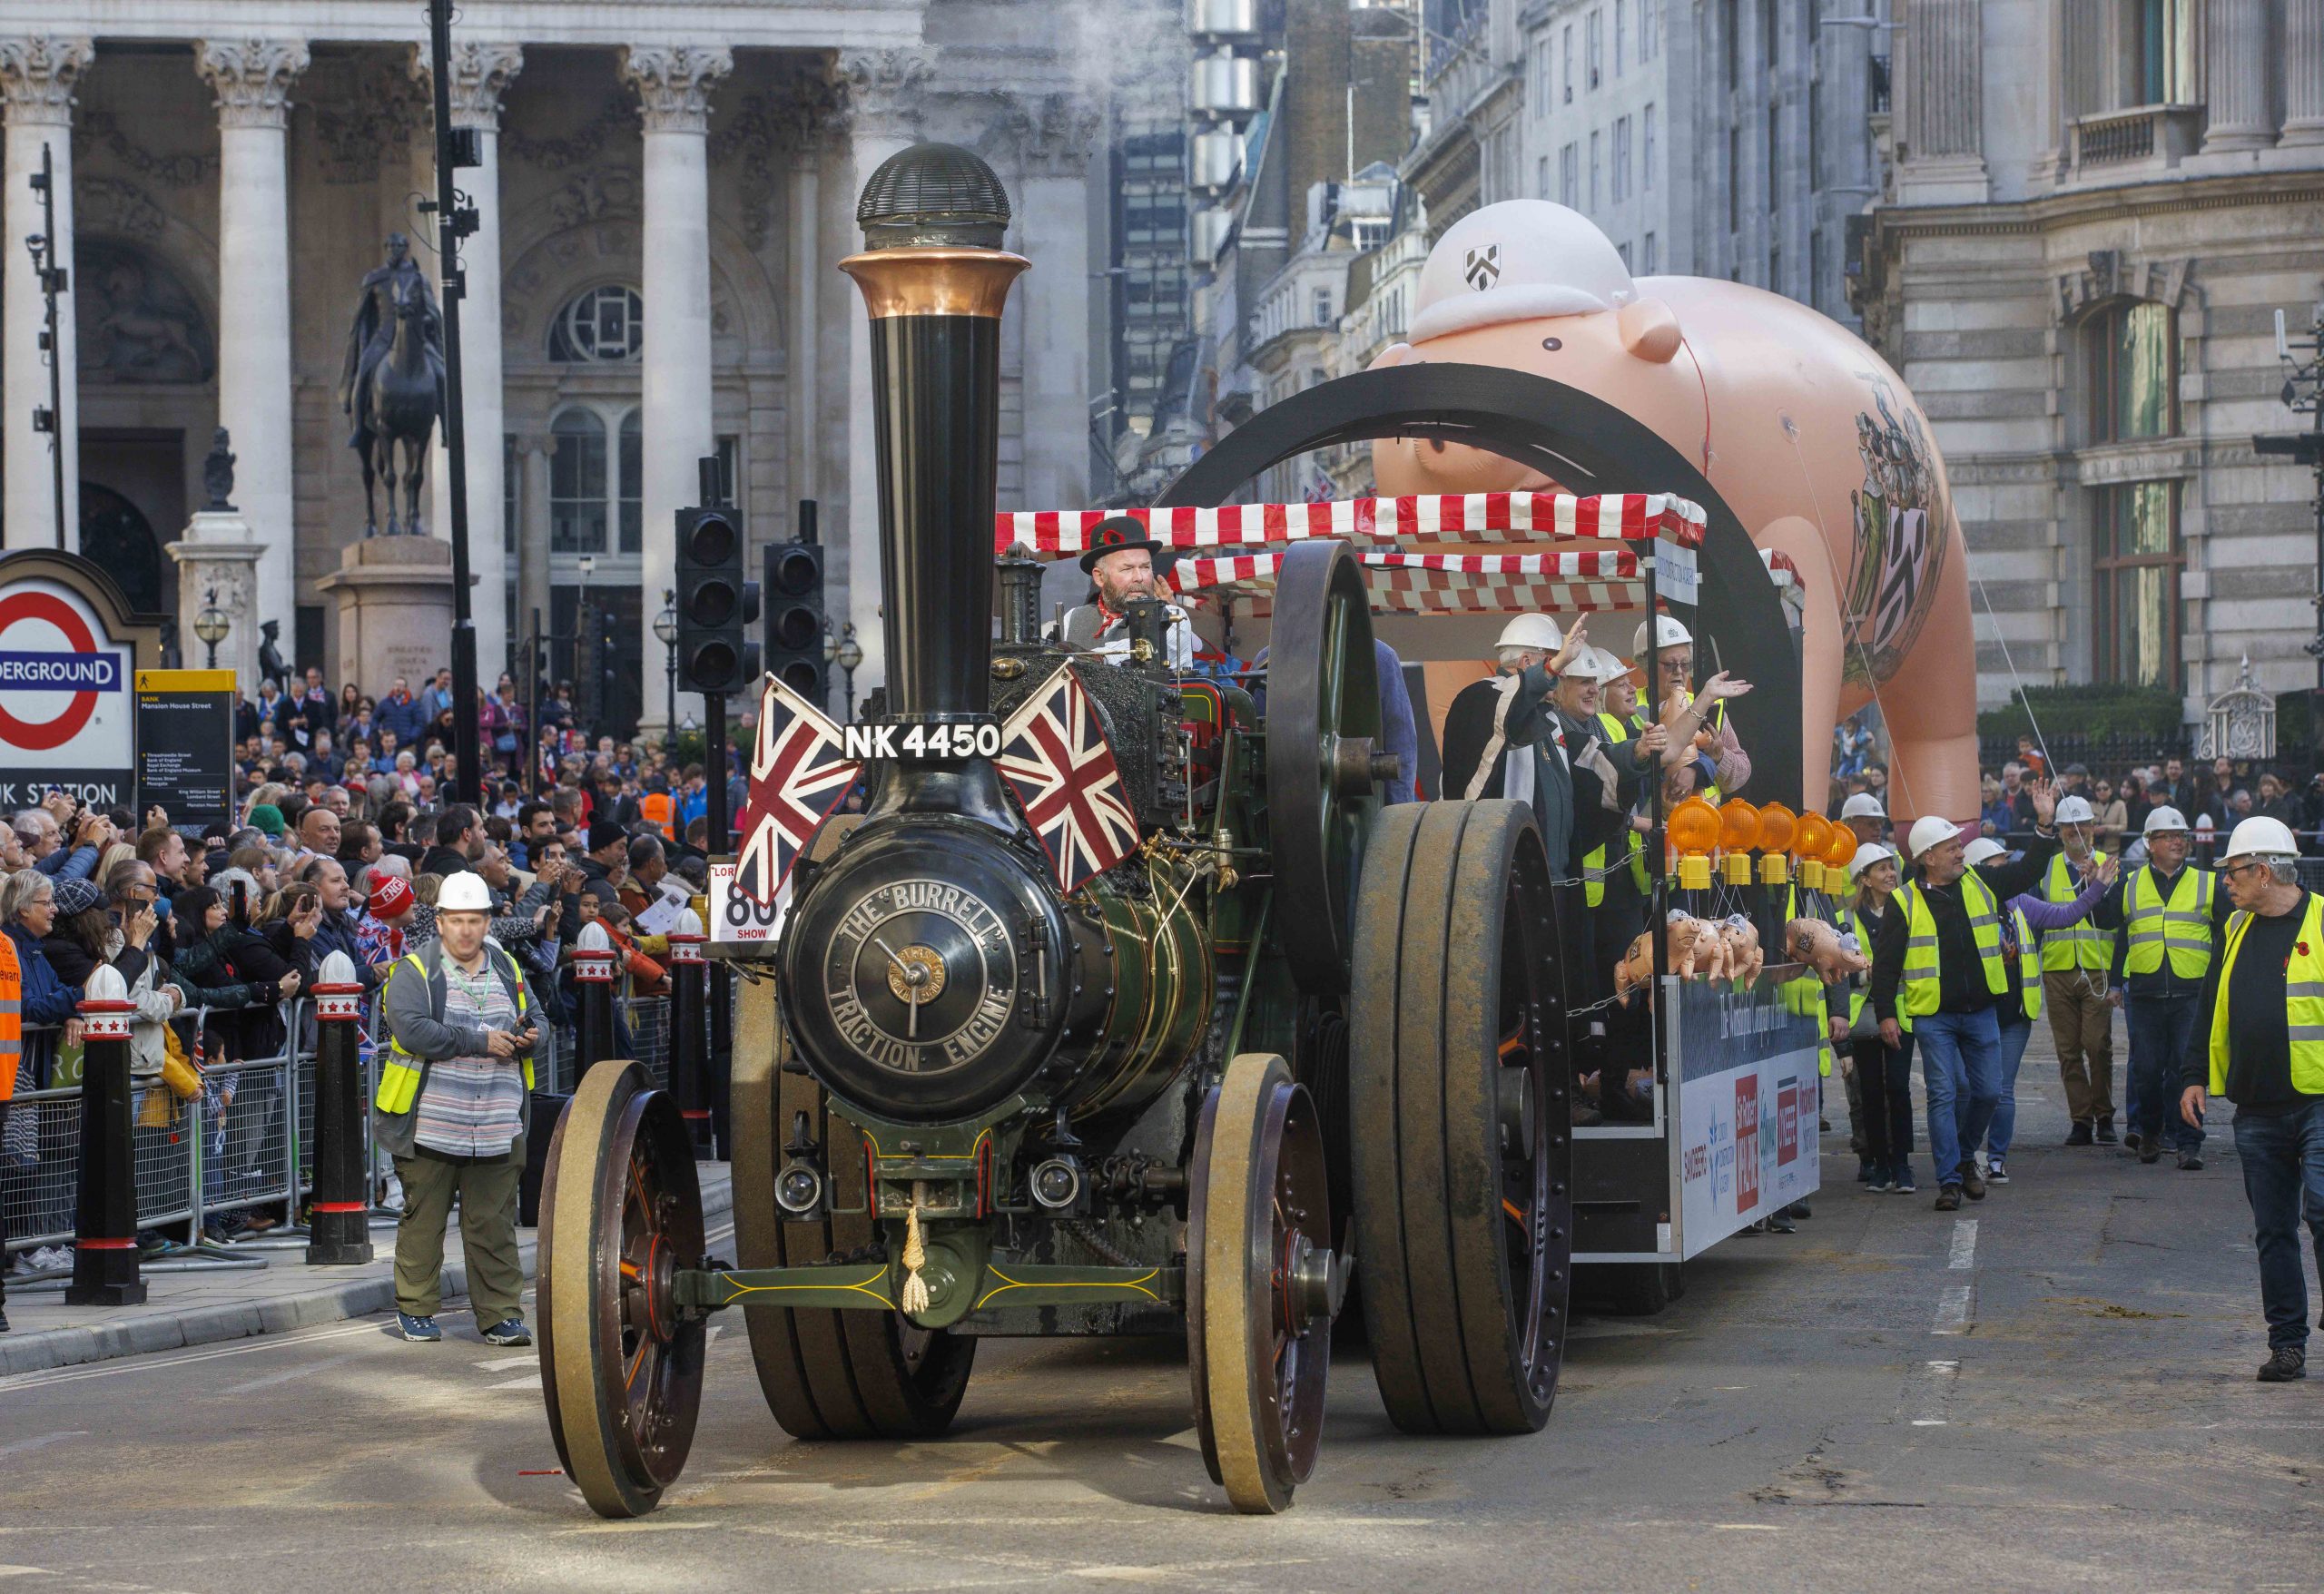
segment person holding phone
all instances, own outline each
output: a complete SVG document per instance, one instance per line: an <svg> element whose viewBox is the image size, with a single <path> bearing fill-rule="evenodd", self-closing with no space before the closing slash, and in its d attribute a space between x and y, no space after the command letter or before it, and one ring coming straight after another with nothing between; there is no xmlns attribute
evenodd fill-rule
<svg viewBox="0 0 2324 1594"><path fill-rule="evenodd" d="M399 1329L409 1341L438 1342L443 1238L453 1198L458 1194L472 1306L486 1343L527 1346L532 1336L521 1315L522 1274L515 1235L517 1191L525 1160L525 1114L539 1033L527 981L517 961L486 939L494 904L484 880L464 870L443 880L435 905L435 938L397 962L382 989L381 1014L387 1038L372 1112L377 1143L391 1154L406 1200L397 1240L395 1273Z"/></svg>

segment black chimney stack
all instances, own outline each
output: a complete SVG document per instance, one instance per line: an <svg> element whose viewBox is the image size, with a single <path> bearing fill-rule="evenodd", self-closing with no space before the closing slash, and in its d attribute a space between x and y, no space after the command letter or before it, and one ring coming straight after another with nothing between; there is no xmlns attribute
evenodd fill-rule
<svg viewBox="0 0 2324 1594"><path fill-rule="evenodd" d="M874 171L856 207L866 250L840 262L862 290L871 320L886 677L891 712L900 719L936 722L974 719L989 711L993 593L1000 320L1011 283L1030 262L1000 248L1010 213L1007 194L983 159L954 144L921 143L901 151Z"/></svg>

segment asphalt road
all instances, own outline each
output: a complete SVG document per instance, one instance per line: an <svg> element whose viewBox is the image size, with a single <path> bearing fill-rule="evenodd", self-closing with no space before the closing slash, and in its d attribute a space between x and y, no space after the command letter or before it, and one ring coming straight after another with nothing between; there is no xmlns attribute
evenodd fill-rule
<svg viewBox="0 0 2324 1594"><path fill-rule="evenodd" d="M2046 1047L2027 1060L2014 1182L1956 1215L1855 1186L1843 1136L1825 1137L1827 1190L1797 1237L1739 1237L1689 1268L1688 1295L1658 1320L1581 1319L1549 1430L1525 1441L1438 1441L1403 1438L1387 1425L1361 1354L1341 1355L1319 1471L1283 1518L1236 1519L1201 1471L1180 1355L1158 1343L988 1343L956 1431L941 1441L897 1447L791 1444L763 1410L737 1324L713 1342L704 1412L686 1477L645 1522L601 1523L557 1474L531 1358L482 1345L464 1315L440 1346L405 1345L379 1320L34 1375L0 1384L0 1586L120 1590L667 1589L960 1589L1149 1584L1240 1589L2317 1589L2324 1544L2324 1379L2282 1387L2252 1382L2263 1343L2240 1170L2221 1134L2201 1174L2055 1146L2064 1127Z"/></svg>

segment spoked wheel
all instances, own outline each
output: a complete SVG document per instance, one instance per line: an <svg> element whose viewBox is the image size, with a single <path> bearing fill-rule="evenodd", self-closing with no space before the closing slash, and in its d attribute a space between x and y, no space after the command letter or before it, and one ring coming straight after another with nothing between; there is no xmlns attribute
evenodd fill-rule
<svg viewBox="0 0 2324 1594"><path fill-rule="evenodd" d="M675 1272L699 1264L704 1250L702 1204L690 1137L673 1097L651 1086L635 1063L608 1060L589 1070L551 1141L539 1229L539 1356L551 1424L566 1472L598 1515L625 1519L648 1513L684 1465L699 1412L705 1340L704 1322L675 1308Z"/></svg>
<svg viewBox="0 0 2324 1594"><path fill-rule="evenodd" d="M866 1173L860 1130L830 1112L824 1092L807 1075L786 1071L773 985L745 984L738 1008L731 1093L734 1112L736 1244L741 1265L751 1267L812 1264L872 1245L879 1236L866 1208ZM762 1392L779 1425L802 1440L901 1440L934 1437L948 1429L964 1396L977 1346L973 1337L916 1327L896 1313L746 1306L743 1311ZM774 1182L803 1116L808 1138L820 1146L837 1215L804 1222L786 1219L774 1201Z"/></svg>
<svg viewBox="0 0 2324 1594"><path fill-rule="evenodd" d="M1556 939L1546 858L1528 809L1521 803L1446 802L1387 809L1373 831L1357 910L1350 1066L1354 1122L1374 1127L1350 1146L1365 1321L1384 1402L1398 1427L1421 1432L1511 1433L1538 1430L1548 1419L1561 1361L1570 1288L1571 1231L1570 1109Z"/></svg>
<svg viewBox="0 0 2324 1594"><path fill-rule="evenodd" d="M1190 1193L1187 1269L1188 1334L1195 1412L1206 1464L1238 1512L1274 1513L1288 1508L1295 1488L1311 1473L1320 1444L1332 1323L1346 1277L1331 1250L1322 1135L1311 1098L1279 1056L1255 1053L1237 1056L1203 1107Z"/></svg>
<svg viewBox="0 0 2324 1594"><path fill-rule="evenodd" d="M1300 989L1317 996L1345 992L1356 877L1366 830L1377 807L1374 763L1381 733L1379 693L1365 589L1354 557L1339 540L1296 544L1282 559L1275 598L1266 682L1266 794L1277 896L1300 908L1281 925L1285 952Z"/></svg>

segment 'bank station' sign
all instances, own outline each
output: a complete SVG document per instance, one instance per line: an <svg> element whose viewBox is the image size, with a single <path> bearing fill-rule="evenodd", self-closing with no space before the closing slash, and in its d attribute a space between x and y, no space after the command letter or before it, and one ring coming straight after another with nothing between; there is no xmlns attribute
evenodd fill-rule
<svg viewBox="0 0 2324 1594"><path fill-rule="evenodd" d="M116 634L99 609L73 585L44 574L0 579L0 810L14 811L36 804L51 787L61 788L94 804L125 804L133 798L135 638Z"/></svg>

